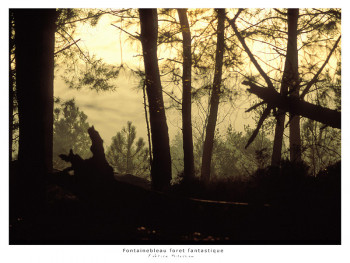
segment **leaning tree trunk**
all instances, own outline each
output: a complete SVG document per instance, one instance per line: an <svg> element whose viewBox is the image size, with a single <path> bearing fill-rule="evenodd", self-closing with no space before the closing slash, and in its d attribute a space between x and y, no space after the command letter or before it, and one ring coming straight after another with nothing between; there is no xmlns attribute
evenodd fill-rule
<svg viewBox="0 0 350 263"><path fill-rule="evenodd" d="M170 151L168 130L162 93L157 54L157 42L158 28L157 9L139 9L141 28L141 40L143 51L144 62L146 77L146 88L149 105L150 121L153 152L153 160L151 168L152 187L156 190L164 190L170 185L171 175L171 160Z"/></svg>
<svg viewBox="0 0 350 263"><path fill-rule="evenodd" d="M217 35L217 41L216 58L213 85L212 93L210 101L210 110L208 119L208 123L206 129L206 135L203 148L202 162L201 173L201 178L204 182L208 182L210 178L210 174L212 154L213 149L215 129L216 125L219 102L220 93L220 89L222 78L223 55L224 51L224 35L225 9L217 9L218 22Z"/></svg>
<svg viewBox="0 0 350 263"><path fill-rule="evenodd" d="M186 180L194 178L194 165L193 142L192 132L191 109L191 70L192 64L191 41L191 36L189 24L187 16L186 9L177 9L180 21L181 28L183 39L183 74L182 78L183 86L182 114L183 134L184 166L184 179Z"/></svg>
<svg viewBox="0 0 350 263"><path fill-rule="evenodd" d="M270 107L275 107L280 109L291 114L306 117L306 118L320 122L327 126L335 128L341 129L341 112L310 103L293 97L283 96L273 89L261 87L249 81L245 81L241 84L250 86L248 91L262 99Z"/></svg>
<svg viewBox="0 0 350 263"><path fill-rule="evenodd" d="M282 96L286 96L288 92L288 88L292 91L294 95L299 93L298 68L297 36L298 9L288 9L288 36L287 51L284 70L281 83L281 87L280 92ZM273 165L277 165L280 163L281 159L283 136L285 119L285 111L282 109L278 109L276 119L277 121L275 131L273 150L271 164ZM300 117L298 117L293 120L293 131L291 126L291 131L293 139L293 143L297 144L297 129L296 124ZM300 127L299 129L299 143L300 141Z"/></svg>
<svg viewBox="0 0 350 263"><path fill-rule="evenodd" d="M52 147L53 125L53 90L54 68L54 50L57 13L55 9L14 9L15 22L16 68L16 83L18 103L19 121L19 153L18 155L20 179L25 187L24 191L18 193L23 199L27 212L34 215L43 210L45 199L45 185L46 175L52 171Z"/></svg>

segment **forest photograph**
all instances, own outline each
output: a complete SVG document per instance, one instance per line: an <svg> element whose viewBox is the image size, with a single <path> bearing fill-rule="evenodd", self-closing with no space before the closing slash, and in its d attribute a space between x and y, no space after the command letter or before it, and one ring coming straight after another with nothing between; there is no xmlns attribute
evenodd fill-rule
<svg viewBox="0 0 350 263"><path fill-rule="evenodd" d="M341 8L91 8L21 9L9 8L9 15L9 175L9 245L41 244L46 245L96 244L155 245L243 245L248 244L341 245Z"/></svg>

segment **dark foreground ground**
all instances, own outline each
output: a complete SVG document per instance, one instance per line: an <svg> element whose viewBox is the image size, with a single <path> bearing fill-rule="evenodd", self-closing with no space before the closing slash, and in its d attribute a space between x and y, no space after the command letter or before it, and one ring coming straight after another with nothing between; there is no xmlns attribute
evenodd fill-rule
<svg viewBox="0 0 350 263"><path fill-rule="evenodd" d="M340 244L341 237L340 210L340 202L329 201L328 199L313 199L294 202L292 201L273 204L253 203L222 202L185 198L173 193L169 194L153 192L148 189L118 180L112 185L102 198L78 198L56 184L50 185L49 198L45 212L36 217L15 215L10 217L10 244Z"/></svg>

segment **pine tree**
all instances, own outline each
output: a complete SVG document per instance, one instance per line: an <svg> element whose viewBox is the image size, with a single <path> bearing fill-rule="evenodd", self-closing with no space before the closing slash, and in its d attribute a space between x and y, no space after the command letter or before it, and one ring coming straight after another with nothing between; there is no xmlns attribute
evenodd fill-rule
<svg viewBox="0 0 350 263"><path fill-rule="evenodd" d="M140 137L136 142L136 128L131 121L127 121L127 126L122 128L121 132L117 132L116 136L112 137L112 141L111 145L107 148L107 159L110 164L115 170L117 172L123 174L131 174L144 177L148 175L149 173L148 149L145 146L145 141Z"/></svg>

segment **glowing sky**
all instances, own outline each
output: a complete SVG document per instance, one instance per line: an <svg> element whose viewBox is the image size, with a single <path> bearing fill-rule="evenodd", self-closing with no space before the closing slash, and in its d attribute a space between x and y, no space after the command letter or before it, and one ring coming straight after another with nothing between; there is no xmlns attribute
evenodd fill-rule
<svg viewBox="0 0 350 263"><path fill-rule="evenodd" d="M88 117L88 122L96 128L100 133L106 145L109 145L112 137L126 125L127 121L132 121L136 128L138 138L139 137L147 138L145 118L144 115L142 92L136 90L137 83L135 79L124 77L119 77L116 91L98 92L86 89L77 91L68 88L59 75L55 77L54 95L63 99L69 99L74 98L79 107ZM123 62L142 66L142 61L134 56L141 53L136 46L131 46L130 41L125 41L125 33L120 34L120 30L110 25L116 19L112 16L105 15L100 20L96 27L92 27L86 24L79 27L75 39L81 39L78 44L83 48L85 48L108 63L115 65L120 65L121 59L120 41L122 44L122 58ZM241 110L232 111L227 121L220 123L221 127L227 127L229 121L236 130L243 130L243 124L251 123L251 119L242 110L248 106L241 105ZM169 131L170 139L174 138L175 134L181 131L181 123L180 114L174 110L167 111L167 120ZM121 35L122 41L119 40Z"/></svg>
<svg viewBox="0 0 350 263"><path fill-rule="evenodd" d="M78 106L88 117L88 122L96 128L100 133L105 142L105 145L109 145L112 136L124 126L126 125L127 121L132 121L137 128L137 135L146 138L146 128L144 116L142 92L136 92L135 87L138 84L130 78L118 78L117 89L114 91L98 92L86 89L83 89L78 91L69 89L59 75L55 79L55 95L63 99L70 99L74 97ZM101 58L107 63L118 65L120 64L120 48L119 33L117 29L111 26L113 17L107 16L103 16L96 27L92 27L88 25L84 25L78 28L78 32L76 39L80 38L79 45ZM133 57L133 52L129 52L123 51L123 58L124 62ZM123 46L128 45L124 43Z"/></svg>

